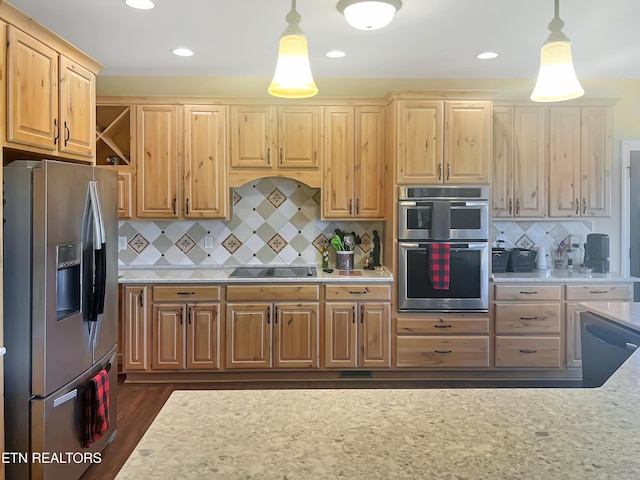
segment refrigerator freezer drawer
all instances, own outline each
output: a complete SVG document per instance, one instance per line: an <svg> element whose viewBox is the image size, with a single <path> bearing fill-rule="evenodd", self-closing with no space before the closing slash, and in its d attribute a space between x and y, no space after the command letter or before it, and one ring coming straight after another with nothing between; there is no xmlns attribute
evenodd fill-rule
<svg viewBox="0 0 640 480"><path fill-rule="evenodd" d="M112 351L110 356L70 384L44 399L36 399L31 402L32 425L31 436L33 453L43 452L67 455L68 454L79 453L88 457L92 453L101 452L108 443L116 428L116 401L117 367L116 351ZM85 390L90 378L109 363L113 364L109 372L110 392L110 426L107 432L88 448L84 448L84 427L82 422L84 405ZM78 479L91 464L91 459L77 463L72 456L69 463L53 463L34 462L31 466L31 480L67 480ZM80 455L76 455L75 460L81 459Z"/></svg>

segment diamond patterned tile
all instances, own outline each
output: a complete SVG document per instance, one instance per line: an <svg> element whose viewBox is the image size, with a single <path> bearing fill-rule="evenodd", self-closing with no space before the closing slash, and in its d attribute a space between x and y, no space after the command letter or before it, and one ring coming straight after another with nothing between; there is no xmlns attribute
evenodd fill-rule
<svg viewBox="0 0 640 480"><path fill-rule="evenodd" d="M171 264L179 264L183 259L187 258L182 250L178 246L174 245L161 255Z"/></svg>
<svg viewBox="0 0 640 480"><path fill-rule="evenodd" d="M364 253L368 253L373 247L372 240L368 233L364 233L361 237L361 243L359 247Z"/></svg>
<svg viewBox="0 0 640 480"><path fill-rule="evenodd" d="M189 235L185 233L175 244L184 254L188 254L196 245L196 243Z"/></svg>
<svg viewBox="0 0 640 480"><path fill-rule="evenodd" d="M298 206L290 199L286 199L278 208L278 212L282 214L285 218L290 219L298 213Z"/></svg>
<svg viewBox="0 0 640 480"><path fill-rule="evenodd" d="M312 198L315 203L319 206L321 205L321 198L322 200L321 192L319 189L313 196Z"/></svg>
<svg viewBox="0 0 640 480"><path fill-rule="evenodd" d="M149 243L145 237L138 233L128 242L129 246L137 253L139 254L146 249Z"/></svg>
<svg viewBox="0 0 640 480"><path fill-rule="evenodd" d="M199 223L195 223L187 230L187 234L197 243L201 242L206 234L207 230Z"/></svg>
<svg viewBox="0 0 640 480"><path fill-rule="evenodd" d="M222 244L228 252L232 254L238 250L242 244L238 238L235 235L231 234L222 242Z"/></svg>
<svg viewBox="0 0 640 480"><path fill-rule="evenodd" d="M244 242L244 245L252 251L252 252L257 253L264 245L264 241L257 235L252 235L248 240Z"/></svg>
<svg viewBox="0 0 640 480"><path fill-rule="evenodd" d="M312 244L315 249L319 252L321 252L324 246L328 246L329 244L329 239L322 234L320 234L313 240Z"/></svg>
<svg viewBox="0 0 640 480"><path fill-rule="evenodd" d="M133 238L138 232L133 225L129 222L124 221L124 222L120 221L122 222L119 222L118 233L119 236L125 236L128 238Z"/></svg>
<svg viewBox="0 0 640 480"><path fill-rule="evenodd" d="M290 264L297 260L299 256L298 252L295 251L290 245L286 245L279 253L278 251L278 256L281 260L281 263L286 264Z"/></svg>
<svg viewBox="0 0 640 480"><path fill-rule="evenodd" d="M163 253L169 249L170 247L174 245L174 244L167 236L162 234L151 243L162 253Z"/></svg>
<svg viewBox="0 0 640 480"><path fill-rule="evenodd" d="M232 201L234 206L238 204L242 198L240 194L234 189L232 197Z"/></svg>
<svg viewBox="0 0 640 480"><path fill-rule="evenodd" d="M131 263L133 265L153 265L161 257L161 253L157 249L150 244L142 253L137 255Z"/></svg>
<svg viewBox="0 0 640 480"><path fill-rule="evenodd" d="M236 264L244 265L248 263L254 256L253 252L243 245L238 248L238 249L233 256L234 262L238 262Z"/></svg>
<svg viewBox="0 0 640 480"><path fill-rule="evenodd" d="M276 212L276 208L266 199L260 203L256 208L255 206L255 211L265 219L269 218Z"/></svg>
<svg viewBox="0 0 640 480"><path fill-rule="evenodd" d="M308 240L303 237L303 236L299 234L295 236L294 236L289 243L289 244L296 252L301 253L302 253L309 244Z"/></svg>
<svg viewBox="0 0 640 480"><path fill-rule="evenodd" d="M564 239L569 233L569 231L560 223L559 223L550 228L549 233L550 235L556 243L558 243Z"/></svg>
<svg viewBox="0 0 640 480"><path fill-rule="evenodd" d="M256 182L252 185L256 192L261 193L262 198L266 198L276 187L276 184L281 186L292 180L267 177L260 180ZM283 188L287 188L284 185Z"/></svg>
<svg viewBox="0 0 640 480"><path fill-rule="evenodd" d="M277 254L267 245L265 245L257 252L256 257L262 264L268 264L274 262L274 259L277 258Z"/></svg>
<svg viewBox="0 0 640 480"><path fill-rule="evenodd" d="M530 249L534 246L534 242L526 235L522 235L515 243L515 245L519 248L526 249Z"/></svg>
<svg viewBox="0 0 640 480"><path fill-rule="evenodd" d="M517 223L510 223L504 231L504 236L514 245L518 240L524 233L524 232Z"/></svg>
<svg viewBox="0 0 640 480"><path fill-rule="evenodd" d="M270 225L265 223L266 224L261 225L257 230L257 235L260 237L264 244L265 244L276 234L276 230Z"/></svg>
<svg viewBox="0 0 640 480"><path fill-rule="evenodd" d="M279 234L275 234L267 243L274 252L279 253L283 250L282 249L287 245L286 239L285 241Z"/></svg>
<svg viewBox="0 0 640 480"><path fill-rule="evenodd" d="M533 243L537 245L542 241L543 241L546 236L546 229L538 223L534 223L529 226L526 231L526 236L530 238ZM520 225L524 228L524 225Z"/></svg>
<svg viewBox="0 0 640 480"><path fill-rule="evenodd" d="M276 209L280 207L285 201L288 198L277 188L275 188L267 197L267 199Z"/></svg>

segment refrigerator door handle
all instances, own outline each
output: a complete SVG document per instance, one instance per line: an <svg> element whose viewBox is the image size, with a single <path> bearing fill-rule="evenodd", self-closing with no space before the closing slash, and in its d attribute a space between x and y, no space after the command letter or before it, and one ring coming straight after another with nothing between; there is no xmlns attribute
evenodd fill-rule
<svg viewBox="0 0 640 480"><path fill-rule="evenodd" d="M59 397L54 400L53 405L54 408L59 406L73 399L77 398L78 389L75 389Z"/></svg>
<svg viewBox="0 0 640 480"><path fill-rule="evenodd" d="M5 355L7 352L6 347L0 347L0 357Z"/></svg>
<svg viewBox="0 0 640 480"><path fill-rule="evenodd" d="M89 191L91 203L91 212L93 217L94 227L94 260L95 270L93 284L93 291L91 303L90 321L97 322L99 317L104 311L104 307L106 291L106 254L104 224L102 218L96 180L89 182ZM92 332L93 336L96 332Z"/></svg>

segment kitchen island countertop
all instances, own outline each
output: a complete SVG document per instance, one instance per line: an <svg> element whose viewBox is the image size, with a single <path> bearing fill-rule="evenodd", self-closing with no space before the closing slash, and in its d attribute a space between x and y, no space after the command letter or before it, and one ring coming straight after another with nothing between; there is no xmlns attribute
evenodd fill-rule
<svg viewBox="0 0 640 480"><path fill-rule="evenodd" d="M118 283L125 284L181 283L222 283L226 284L237 283L389 283L393 282L393 276L387 268L381 267L377 270L363 270L359 269L348 271L335 270L331 273L325 273L322 268L316 267L317 275L306 277L275 277L255 278L231 277L234 268L155 267L120 267Z"/></svg>
<svg viewBox="0 0 640 480"><path fill-rule="evenodd" d="M580 273L576 271L560 270L535 270L532 272L520 272L492 273L491 278L492 282L497 283L621 283L640 282L640 278L629 276L623 276L617 273Z"/></svg>

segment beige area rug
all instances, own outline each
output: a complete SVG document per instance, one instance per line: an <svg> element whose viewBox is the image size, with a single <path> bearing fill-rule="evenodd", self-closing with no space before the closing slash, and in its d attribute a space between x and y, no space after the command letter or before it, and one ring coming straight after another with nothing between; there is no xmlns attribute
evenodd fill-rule
<svg viewBox="0 0 640 480"><path fill-rule="evenodd" d="M119 474L116 480L175 479L368 479L527 479L640 479L640 415L620 419L620 406L610 401L611 392L578 389L348 390L179 391L174 392ZM629 405L629 414L638 407Z"/></svg>

